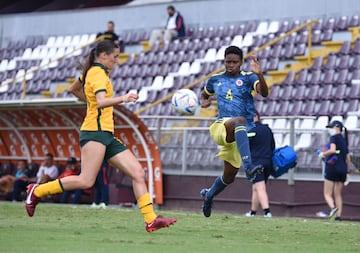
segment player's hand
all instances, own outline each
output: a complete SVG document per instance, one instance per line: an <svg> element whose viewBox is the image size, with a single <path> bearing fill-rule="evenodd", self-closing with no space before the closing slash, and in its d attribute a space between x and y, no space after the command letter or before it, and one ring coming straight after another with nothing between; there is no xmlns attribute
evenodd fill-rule
<svg viewBox="0 0 360 253"><path fill-rule="evenodd" d="M124 95L123 98L123 102L136 102L138 98L138 95L134 93L128 93Z"/></svg>
<svg viewBox="0 0 360 253"><path fill-rule="evenodd" d="M322 153L321 151L318 155L319 158L321 159L325 158L323 151Z"/></svg>
<svg viewBox="0 0 360 253"><path fill-rule="evenodd" d="M251 65L251 71L256 74L261 74L262 72L261 73L261 68L256 56L254 55L252 55L251 58L252 58Z"/></svg>
<svg viewBox="0 0 360 253"><path fill-rule="evenodd" d="M200 104L202 108L206 108L210 106L211 105L211 101L207 99L201 99L200 102Z"/></svg>

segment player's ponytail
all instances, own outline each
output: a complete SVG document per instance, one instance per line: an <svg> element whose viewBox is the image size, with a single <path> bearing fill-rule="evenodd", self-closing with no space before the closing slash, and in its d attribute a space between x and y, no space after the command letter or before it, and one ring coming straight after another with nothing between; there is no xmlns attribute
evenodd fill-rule
<svg viewBox="0 0 360 253"><path fill-rule="evenodd" d="M116 47L116 46L112 41L108 40L104 40L99 42L96 44L96 47L92 48L88 56L87 60L83 66L83 76L82 81L83 79L83 84L85 84L85 81L88 70L92 67L95 62L96 58L102 53L104 52L109 55L110 54L113 52Z"/></svg>
<svg viewBox="0 0 360 253"><path fill-rule="evenodd" d="M96 48L92 48L88 56L87 60L83 66L83 75L82 80L84 86L85 82L86 76L88 71L94 63L95 59L95 54Z"/></svg>
<svg viewBox="0 0 360 253"><path fill-rule="evenodd" d="M344 136L346 143L347 147L348 145L348 131L346 127L344 125L343 129L344 127Z"/></svg>

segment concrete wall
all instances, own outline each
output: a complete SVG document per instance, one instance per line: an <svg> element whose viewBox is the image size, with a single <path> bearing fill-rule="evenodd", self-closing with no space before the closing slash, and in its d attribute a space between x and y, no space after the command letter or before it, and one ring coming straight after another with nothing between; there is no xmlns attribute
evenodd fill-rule
<svg viewBox="0 0 360 253"><path fill-rule="evenodd" d="M267 190L269 198L271 212L275 216L298 217L308 217L315 218L317 212L322 211L328 212L329 208L326 203L323 196L323 181L307 181L297 180L294 185L288 185L287 180L279 179L270 179L267 184ZM210 187L216 177L204 176L178 175L165 175L163 180L164 182L164 204L161 208L172 210L188 210L201 212L202 202L199 191L203 188ZM245 214L251 208L251 183L243 178L236 178L233 184L228 187L214 199L213 213L233 213L239 215ZM359 202L360 186L360 182L352 182L347 186L343 188L343 212L342 217L347 220L360 220L360 206ZM263 215L263 210L259 207L258 214Z"/></svg>
<svg viewBox="0 0 360 253"><path fill-rule="evenodd" d="M145 28L146 29L162 26L167 18L166 9L167 3L166 3L138 6L128 6L104 8L76 11L66 11L22 14L4 15L0 16L0 38L2 42L7 42L9 38L20 39L34 35L41 35L45 36L56 35L72 35L84 33L96 33L105 29L107 20L114 20L116 24L116 29L118 33L124 30ZM258 20L292 18L302 19L306 18L333 15L354 15L357 9L359 14L360 7L360 0L347 0L343 1L333 0L304 0L300 1L296 0L259 0L255 1L245 0L194 0L190 1L175 2L174 5L184 15L186 24L195 24L199 25L232 23L247 20Z"/></svg>

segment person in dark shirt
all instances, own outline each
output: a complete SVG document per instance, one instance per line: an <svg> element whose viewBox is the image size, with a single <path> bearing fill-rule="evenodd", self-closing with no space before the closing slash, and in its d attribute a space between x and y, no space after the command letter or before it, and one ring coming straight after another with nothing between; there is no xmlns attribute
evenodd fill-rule
<svg viewBox="0 0 360 253"><path fill-rule="evenodd" d="M264 217L271 218L272 216L270 211L268 197L266 189L266 183L271 171L273 167L272 159L275 147L275 143L272 131L267 124L264 124L261 122L259 113L256 110L254 117L255 127L251 129L248 133L250 148L252 159L255 164L262 164L264 168L263 172L257 174L255 178L252 182L252 195L251 210L245 214L248 217L252 217L256 215L257 209L260 204L264 212Z"/></svg>
<svg viewBox="0 0 360 253"><path fill-rule="evenodd" d="M342 198L342 189L346 180L347 173L349 172L351 160L347 144L347 131L342 122L335 120L325 127L329 130L330 139L329 142L330 146L328 149L324 149L318 156L325 161L325 171L324 175L325 179L324 184L324 197L330 209L329 217L330 219L341 220L342 209L343 205ZM343 128L344 130L345 138L342 134ZM332 159L327 159L328 157L332 157ZM334 155L336 155L336 159L334 159Z"/></svg>
<svg viewBox="0 0 360 253"><path fill-rule="evenodd" d="M97 38L102 37L102 39L108 39L114 42L114 44L118 46L120 50L120 52L124 52L125 48L125 46L122 39L115 33L115 25L113 21L108 21L107 27L107 31L106 31L103 33L98 33L96 37Z"/></svg>

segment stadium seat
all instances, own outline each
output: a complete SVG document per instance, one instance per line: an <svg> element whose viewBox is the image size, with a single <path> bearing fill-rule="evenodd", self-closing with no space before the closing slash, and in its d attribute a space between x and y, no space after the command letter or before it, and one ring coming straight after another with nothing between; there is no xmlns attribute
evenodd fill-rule
<svg viewBox="0 0 360 253"><path fill-rule="evenodd" d="M308 148L311 146L312 140L312 134L310 133L301 133L294 147L295 152L296 151Z"/></svg>
<svg viewBox="0 0 360 253"><path fill-rule="evenodd" d="M349 21L348 26L349 27L355 27L360 25L359 19L359 15L356 14L352 16Z"/></svg>
<svg viewBox="0 0 360 253"><path fill-rule="evenodd" d="M358 122L359 120L357 115L348 115L346 118L345 123L344 121L344 126L349 130L353 130L358 128L359 124Z"/></svg>
<svg viewBox="0 0 360 253"><path fill-rule="evenodd" d="M314 127L316 129L325 129L326 125L329 123L329 119L328 116L320 116L316 119Z"/></svg>

